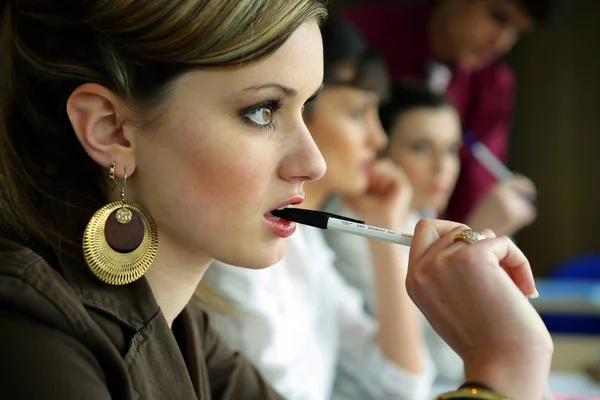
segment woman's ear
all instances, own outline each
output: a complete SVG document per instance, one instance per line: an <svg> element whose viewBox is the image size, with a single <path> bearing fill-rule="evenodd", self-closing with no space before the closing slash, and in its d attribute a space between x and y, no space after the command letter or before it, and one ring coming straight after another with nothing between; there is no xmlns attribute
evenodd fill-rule
<svg viewBox="0 0 600 400"><path fill-rule="evenodd" d="M118 178L123 178L125 170L129 177L134 171L136 166L133 148L133 142L127 139L123 127L125 120L125 108L122 99L114 93L101 85L88 83L78 87L70 96L67 102L66 110L70 121L77 137L84 149L95 162L107 169L113 161L118 165L115 174Z"/></svg>

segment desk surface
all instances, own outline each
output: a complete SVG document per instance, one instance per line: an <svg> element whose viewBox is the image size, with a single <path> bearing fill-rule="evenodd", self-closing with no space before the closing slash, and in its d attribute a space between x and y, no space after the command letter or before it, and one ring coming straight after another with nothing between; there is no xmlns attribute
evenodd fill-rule
<svg viewBox="0 0 600 400"><path fill-rule="evenodd" d="M566 335L553 335L554 351L552 365L552 371L562 371L579 372L584 370L591 365L597 365L600 361L600 336Z"/></svg>
<svg viewBox="0 0 600 400"><path fill-rule="evenodd" d="M600 396L600 386L586 375L580 372L564 371L553 371L550 375L548 384L553 394L567 396L575 396L598 397ZM434 394L439 394L456 389L456 384L445 383L435 385L433 391Z"/></svg>
<svg viewBox="0 0 600 400"><path fill-rule="evenodd" d="M552 371L549 378L549 386L552 392L559 395L570 396L584 396L590 398L600 398L600 383L595 382L586 374L582 372L589 365L600 362L600 336L558 335L553 335L554 347L554 353L552 365ZM456 388L457 382L451 383L441 383L434 386L434 393L437 394L452 390Z"/></svg>
<svg viewBox="0 0 600 400"><path fill-rule="evenodd" d="M600 384L594 381L586 374L582 372L585 368L593 364L600 362L600 336L591 336L553 335L554 351L552 366L552 371L549 380L549 385L553 393L574 396L600 397Z"/></svg>
<svg viewBox="0 0 600 400"><path fill-rule="evenodd" d="M566 372L556 371L551 373L549 381L549 385L552 392L559 395L598 397L600 396L600 385L592 380L586 374L575 372Z"/></svg>

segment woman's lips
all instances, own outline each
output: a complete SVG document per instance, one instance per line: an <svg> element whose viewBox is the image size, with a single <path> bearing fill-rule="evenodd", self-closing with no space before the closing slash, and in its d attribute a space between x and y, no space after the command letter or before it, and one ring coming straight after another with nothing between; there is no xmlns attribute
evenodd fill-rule
<svg viewBox="0 0 600 400"><path fill-rule="evenodd" d="M292 221L284 220L280 218L273 215L271 212L264 214L264 218L267 226L277 237L286 238L290 236L295 232L296 228L296 223Z"/></svg>
<svg viewBox="0 0 600 400"><path fill-rule="evenodd" d="M292 221L284 220L280 218L273 215L271 211L264 214L263 217L268 228L277 236L281 238L286 238L290 236L295 232L296 228L296 223ZM304 199L304 193L300 194L297 194L291 197L287 200L281 203L275 208L272 210L294 205L301 204Z"/></svg>

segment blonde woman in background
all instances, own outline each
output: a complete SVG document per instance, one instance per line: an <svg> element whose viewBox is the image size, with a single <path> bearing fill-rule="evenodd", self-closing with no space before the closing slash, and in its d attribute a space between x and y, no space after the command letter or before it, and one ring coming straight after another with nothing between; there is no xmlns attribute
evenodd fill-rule
<svg viewBox="0 0 600 400"><path fill-rule="evenodd" d="M461 131L460 120L454 108L444 97L416 84L393 85L389 101L379 109L383 126L389 137L389 143L384 152L405 174L412 193L407 212L402 221L398 221L401 231L412 233L418 221L425 216L436 217L444 211L458 177L460 166L459 150L461 142ZM370 261L370 252L368 241L360 237L344 235L326 230L325 236L328 243L335 252L337 260L336 267L347 282L360 291L365 300L365 310L373 316L378 317L378 298ZM423 332L428 351L432 354L438 380L458 380L464 378L460 359L431 328L423 317ZM338 214L351 214L351 208L344 203L354 201L344 196L333 196L325 206L323 210ZM408 265L408 254L402 259L402 267L405 272Z"/></svg>

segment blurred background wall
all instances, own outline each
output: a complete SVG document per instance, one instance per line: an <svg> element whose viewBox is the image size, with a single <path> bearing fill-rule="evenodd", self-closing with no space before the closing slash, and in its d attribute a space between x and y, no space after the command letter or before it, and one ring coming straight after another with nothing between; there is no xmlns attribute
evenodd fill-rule
<svg viewBox="0 0 600 400"><path fill-rule="evenodd" d="M563 0L564 4L556 15L544 25L538 27L535 33L522 38L508 58L516 74L519 86L511 143L510 167L532 178L538 189L538 218L535 224L520 233L515 239L530 259L536 275L543 276L557 263L571 256L592 251L600 251L600 0ZM360 0L336 0L329 2L332 12L347 5L365 2Z"/></svg>

